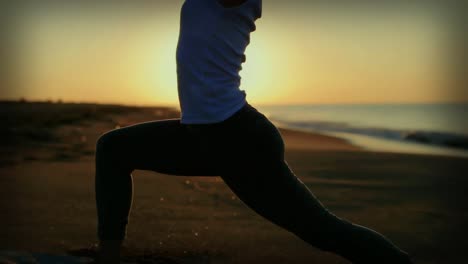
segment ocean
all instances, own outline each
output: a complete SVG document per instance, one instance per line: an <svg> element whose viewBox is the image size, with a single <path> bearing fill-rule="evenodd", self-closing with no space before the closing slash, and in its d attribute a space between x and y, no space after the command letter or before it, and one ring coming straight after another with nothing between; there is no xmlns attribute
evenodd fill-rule
<svg viewBox="0 0 468 264"><path fill-rule="evenodd" d="M417 153L468 157L468 103L446 103L444 104L339 104L317 105L254 105L257 109L263 113L276 125L293 129L321 133L339 137L347 140L354 144L369 150L408 153Z"/></svg>

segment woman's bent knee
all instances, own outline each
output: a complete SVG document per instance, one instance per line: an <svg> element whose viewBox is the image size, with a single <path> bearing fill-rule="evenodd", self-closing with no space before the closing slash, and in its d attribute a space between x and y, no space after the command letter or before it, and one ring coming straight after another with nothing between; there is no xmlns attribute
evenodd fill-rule
<svg viewBox="0 0 468 264"><path fill-rule="evenodd" d="M96 161L96 165L102 168L112 168L130 173L134 170L133 160L129 151L125 148L120 129L114 129L103 134L97 139L96 144L96 151L95 155Z"/></svg>
<svg viewBox="0 0 468 264"><path fill-rule="evenodd" d="M122 148L122 140L120 140L119 129L115 129L107 132L101 135L98 139L96 143L96 160L102 162L112 162L113 166L122 165L127 163L124 156L125 152Z"/></svg>
<svg viewBox="0 0 468 264"><path fill-rule="evenodd" d="M103 152L107 151L112 148L115 144L115 143L117 136L117 130L119 129L114 129L116 130L113 130L106 132L100 136L96 142L96 152Z"/></svg>

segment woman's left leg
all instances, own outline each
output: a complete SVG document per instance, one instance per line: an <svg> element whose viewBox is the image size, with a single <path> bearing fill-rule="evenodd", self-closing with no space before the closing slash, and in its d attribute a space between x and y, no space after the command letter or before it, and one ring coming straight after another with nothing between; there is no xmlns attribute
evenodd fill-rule
<svg viewBox="0 0 468 264"><path fill-rule="evenodd" d="M96 161L95 188L98 222L97 234L100 241L109 240L124 240L126 233L126 227L132 203L133 196L132 171L139 169L174 175L197 176L216 176L217 162L212 161L212 157L216 155L207 145L202 138L190 132L186 126L180 123L180 119L168 119L170 120L151 121L113 130L102 135L96 143Z"/></svg>

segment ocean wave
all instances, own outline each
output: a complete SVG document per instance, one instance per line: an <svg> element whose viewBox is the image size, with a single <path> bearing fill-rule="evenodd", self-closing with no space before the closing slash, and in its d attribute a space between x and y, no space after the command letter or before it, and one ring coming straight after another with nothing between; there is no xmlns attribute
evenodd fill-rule
<svg viewBox="0 0 468 264"><path fill-rule="evenodd" d="M406 141L416 142L421 144L443 146L453 148L468 150L468 135L459 134L448 132L432 131L410 130L403 130L386 128L372 127L362 127L354 126L344 122L311 121L290 121L272 116L270 120L279 125L294 129L322 132L337 132L354 134L391 140Z"/></svg>

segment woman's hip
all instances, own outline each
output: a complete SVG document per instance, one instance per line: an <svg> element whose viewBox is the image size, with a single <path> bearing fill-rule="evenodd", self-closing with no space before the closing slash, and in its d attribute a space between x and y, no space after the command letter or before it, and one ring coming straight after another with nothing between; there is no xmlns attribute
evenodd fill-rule
<svg viewBox="0 0 468 264"><path fill-rule="evenodd" d="M229 118L219 123L204 125L191 125L186 128L192 133L200 137L200 139L217 149L220 154L238 158L250 158L254 157L263 158L273 157L282 159L284 151L284 143L281 135L279 131L271 121L254 107L248 103Z"/></svg>

